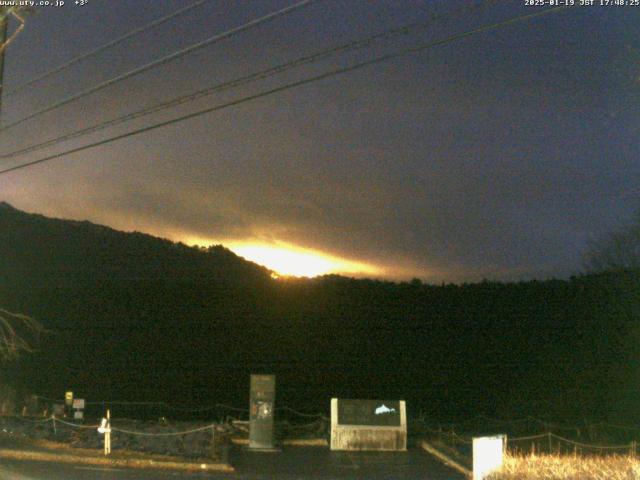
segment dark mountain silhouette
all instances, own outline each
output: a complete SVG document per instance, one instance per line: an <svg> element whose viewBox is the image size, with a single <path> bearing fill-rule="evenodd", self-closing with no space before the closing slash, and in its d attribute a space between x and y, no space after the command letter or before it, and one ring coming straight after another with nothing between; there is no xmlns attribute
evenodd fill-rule
<svg viewBox="0 0 640 480"><path fill-rule="evenodd" d="M246 261L220 245L206 249L191 247L137 232L125 233L88 222L52 219L42 216L21 212L4 202L0 202L0 240L0 266L4 274L32 282L35 276L40 279L54 277L65 283L83 282L98 277L109 278L113 282L167 278L179 280L196 278L201 281L223 283L233 282L258 283L266 281L270 272L265 268Z"/></svg>
<svg viewBox="0 0 640 480"><path fill-rule="evenodd" d="M410 411L422 410L432 417L444 421L482 414L500 417L539 415L565 419L640 418L634 395L638 379L640 280L638 272L601 273L560 280L432 286L420 282L396 283L328 276L314 279L272 280L268 270L240 258L220 246L205 249L189 247L138 233L126 233L85 222L52 219L19 211L0 202L0 306L36 317L51 330L37 352L6 368L14 381L41 395L60 397L66 388L91 400L144 400L196 405L217 403L247 404L249 372L278 374L278 402L295 408L327 410L330 396L408 399Z"/></svg>

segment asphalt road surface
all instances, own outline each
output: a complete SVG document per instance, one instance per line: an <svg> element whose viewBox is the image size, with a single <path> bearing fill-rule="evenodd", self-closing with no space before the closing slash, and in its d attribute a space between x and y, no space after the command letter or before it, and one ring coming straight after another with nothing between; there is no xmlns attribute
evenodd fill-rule
<svg viewBox="0 0 640 480"><path fill-rule="evenodd" d="M444 466L423 451L416 449L401 453L355 452L331 452L325 448L288 448L279 453L248 453L237 447L231 452L230 461L236 469L236 473L229 474L197 473L190 474L182 472L96 467L65 464L15 461L2 461L0 468L0 480L140 480L187 479L266 480L270 479L297 480L331 479L378 480L386 479L401 480L464 480L464 476Z"/></svg>

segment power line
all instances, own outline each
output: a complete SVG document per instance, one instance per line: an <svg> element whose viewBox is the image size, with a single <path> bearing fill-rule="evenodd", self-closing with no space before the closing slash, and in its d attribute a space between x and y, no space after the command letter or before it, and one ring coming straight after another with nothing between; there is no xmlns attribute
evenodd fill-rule
<svg viewBox="0 0 640 480"><path fill-rule="evenodd" d="M245 23L239 26L215 35L195 44L137 68L103 82L95 86L57 102L18 120L1 127L0 133L34 118L75 101L86 96L104 89L116 83L132 77L158 66L163 65L185 55L210 45L229 38L237 34L248 30L261 24L275 19L288 14L312 3L318 0L302 0L295 4L281 9Z"/></svg>
<svg viewBox="0 0 640 480"><path fill-rule="evenodd" d="M385 31L377 34L313 53L282 64L222 83L164 102L76 131L42 142L5 153L0 155L0 160L11 158L36 151L82 136L89 134L139 118L206 97L216 93L247 84L256 80L262 80L298 67L324 59L336 54L341 54L354 50L367 47L381 40L388 40L397 36L410 34L419 29L426 29L443 16L432 16L428 22L413 23ZM483 0L473 6L451 12L446 15L448 17L482 7L497 0Z"/></svg>
<svg viewBox="0 0 640 480"><path fill-rule="evenodd" d="M17 12L17 7L0 7L0 108L2 103L3 86L5 55L5 51L7 47L23 29L25 25L25 21ZM8 14L12 15L21 23L15 30L9 38L7 38L8 26Z"/></svg>
<svg viewBox="0 0 640 480"><path fill-rule="evenodd" d="M199 6L209 0L199 0L194 3L165 16L151 22L143 26L125 34L84 54L78 56L55 68L39 75L31 80L12 89L8 89L5 94L5 98L12 96L38 82L62 71L82 61L122 42L147 30L162 24Z"/></svg>
<svg viewBox="0 0 640 480"><path fill-rule="evenodd" d="M383 55L349 66L337 69L290 83L245 97L198 111L179 117L134 130L123 134L75 148L16 166L0 170L0 175L76 153L157 129L247 102L287 90L346 73L409 54L420 52L427 49L446 44L480 33L497 29L508 25L564 10L570 6L562 6L531 14L514 17L508 20L481 27L448 37L444 39L435 41Z"/></svg>

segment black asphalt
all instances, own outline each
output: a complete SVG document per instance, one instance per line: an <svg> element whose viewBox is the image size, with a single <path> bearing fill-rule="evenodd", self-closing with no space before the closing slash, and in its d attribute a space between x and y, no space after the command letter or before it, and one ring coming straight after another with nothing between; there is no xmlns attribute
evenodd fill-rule
<svg viewBox="0 0 640 480"><path fill-rule="evenodd" d="M248 453L240 447L234 447L230 454L230 463L237 469L235 474L213 474L204 472L191 474L179 472L97 467L50 463L11 461L2 460L0 471L0 480L145 480L178 478L191 479L217 479L261 480L274 479L293 480L334 479L338 480L355 479L380 480L384 479L403 480L413 479L428 480L463 480L464 476L444 466L420 449L411 449L404 453L352 452L331 452L325 448L311 448L295 447L285 448L281 453Z"/></svg>

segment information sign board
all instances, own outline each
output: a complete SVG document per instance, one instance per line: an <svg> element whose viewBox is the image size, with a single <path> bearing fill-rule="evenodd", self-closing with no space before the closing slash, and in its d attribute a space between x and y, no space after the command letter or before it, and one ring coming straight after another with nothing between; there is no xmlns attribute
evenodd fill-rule
<svg viewBox="0 0 640 480"><path fill-rule="evenodd" d="M405 451L407 447L406 403L402 400L357 400L332 398L331 403L331 450L364 450L387 451Z"/></svg>
<svg viewBox="0 0 640 480"><path fill-rule="evenodd" d="M343 425L391 426L401 426L400 409L400 401L362 400L357 400L341 399L338 403L338 424Z"/></svg>

